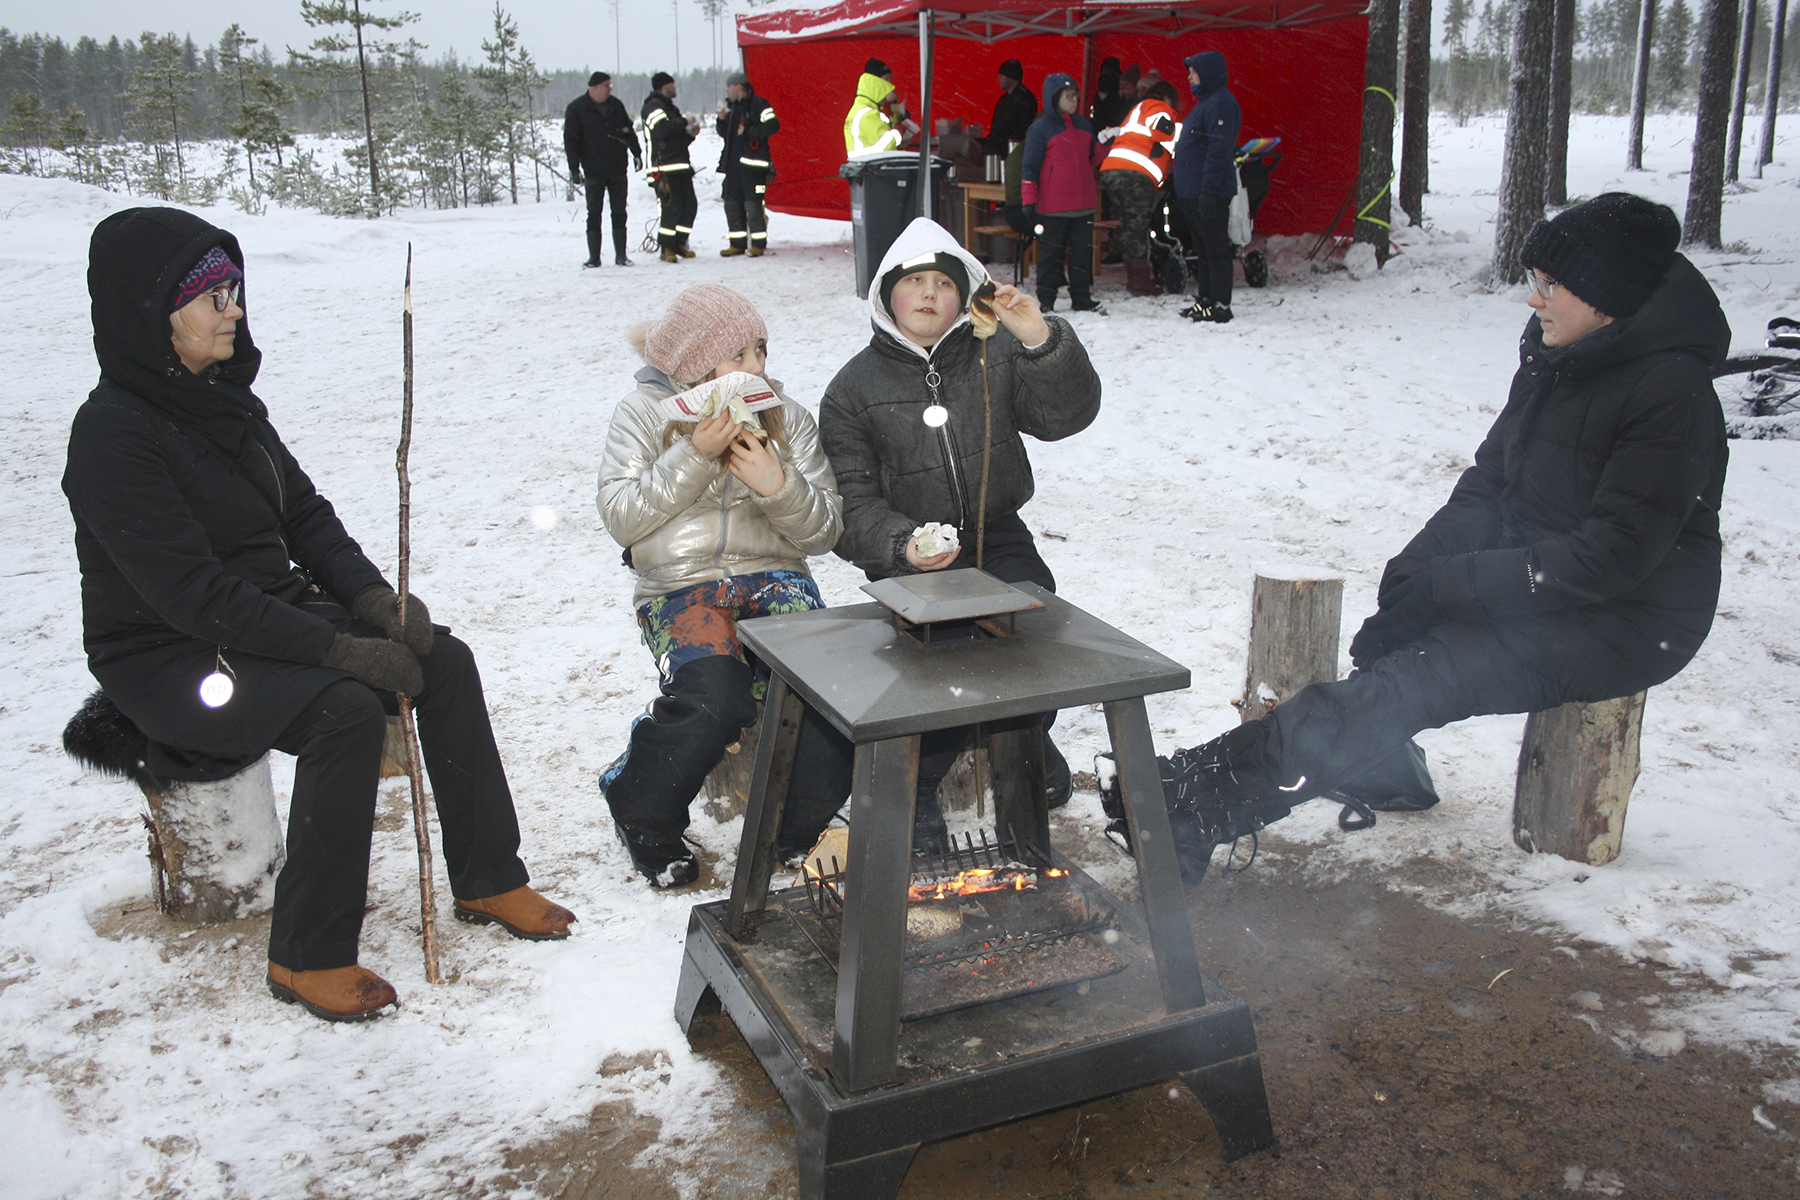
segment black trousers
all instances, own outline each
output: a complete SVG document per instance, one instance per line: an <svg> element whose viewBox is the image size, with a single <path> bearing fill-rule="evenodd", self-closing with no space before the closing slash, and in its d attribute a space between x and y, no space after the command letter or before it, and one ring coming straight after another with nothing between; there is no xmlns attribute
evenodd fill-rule
<svg viewBox="0 0 1800 1200"><path fill-rule="evenodd" d="M658 241L661 246L670 249L679 249L686 246L697 214L697 202L692 169L664 171L661 178L667 185L667 195L662 197L659 220Z"/></svg>
<svg viewBox="0 0 1800 1200"><path fill-rule="evenodd" d="M282 734L273 747L297 757L288 828L286 864L276 880L269 960L293 970L316 970L355 965L365 905L379 766L386 716L397 711L396 698L347 677L325 687ZM429 655L421 660L426 686L414 700L419 737L441 827L442 855L455 898L469 900L490 897L524 885L530 876L518 855L520 835L512 800L489 721L480 677L471 650L460 640L440 630Z"/></svg>
<svg viewBox="0 0 1800 1200"><path fill-rule="evenodd" d="M587 220L586 231L590 261L599 262L603 246L603 208L610 197L611 209L611 227L615 253L621 257L626 253L627 239L627 202L628 176L597 177L589 174L586 179Z"/></svg>
<svg viewBox="0 0 1800 1200"><path fill-rule="evenodd" d="M1421 638L1341 681L1310 685L1263 719L1273 725L1271 747L1285 779L1305 775L1311 784L1328 786L1356 779L1385 759L1416 733L1477 715L1543 711L1571 701L1591 702L1630 695L1670 679L1692 659L1707 631L1647 621L1644 615L1607 604L1486 622L1448 622L1434 627Z"/></svg>
<svg viewBox="0 0 1800 1200"><path fill-rule="evenodd" d="M665 681L647 716L632 726L627 763L605 793L614 820L624 827L664 841L679 837L689 823L689 805L727 748L757 716L753 670L743 661L731 655L711 655L688 662ZM810 707L803 721L777 846L782 852L809 849L850 795L854 747Z"/></svg>
<svg viewBox="0 0 1800 1200"><path fill-rule="evenodd" d="M1067 283L1071 300L1076 303L1091 302L1092 272L1092 241L1094 226L1092 214L1070 217L1047 216L1040 213L1037 220L1042 229L1037 242L1036 295L1044 311L1051 311L1058 291L1065 283L1065 257Z"/></svg>
<svg viewBox="0 0 1800 1200"><path fill-rule="evenodd" d="M1198 243L1191 248L1198 258L1196 274L1197 299L1229 307L1231 302L1234 279L1234 252L1228 235L1229 201L1210 195L1203 195L1196 199L1179 199L1190 233Z"/></svg>
<svg viewBox="0 0 1800 1200"><path fill-rule="evenodd" d="M728 227L730 245L741 250L749 246L760 248L766 245L767 224L764 200L766 177L763 172L733 168L725 173L722 196Z"/></svg>

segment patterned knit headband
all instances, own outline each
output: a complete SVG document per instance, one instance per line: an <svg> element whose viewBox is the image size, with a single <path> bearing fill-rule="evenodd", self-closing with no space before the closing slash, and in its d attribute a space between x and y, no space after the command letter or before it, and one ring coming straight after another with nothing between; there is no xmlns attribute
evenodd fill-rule
<svg viewBox="0 0 1800 1200"><path fill-rule="evenodd" d="M171 298L169 311L173 312L184 307L202 294L224 283L243 278L243 273L220 246L213 246L194 266L181 281Z"/></svg>

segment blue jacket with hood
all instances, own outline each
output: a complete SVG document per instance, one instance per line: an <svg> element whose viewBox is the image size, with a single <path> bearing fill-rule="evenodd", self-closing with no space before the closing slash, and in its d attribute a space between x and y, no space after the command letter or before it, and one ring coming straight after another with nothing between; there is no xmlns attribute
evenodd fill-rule
<svg viewBox="0 0 1800 1200"><path fill-rule="evenodd" d="M1236 98L1227 87L1227 65L1224 56L1216 51L1201 51L1183 61L1198 74L1199 82L1192 90L1197 102L1187 115L1175 154L1174 179L1175 194L1182 199L1197 199L1204 194L1229 200L1238 190L1235 158L1241 127L1241 112Z"/></svg>

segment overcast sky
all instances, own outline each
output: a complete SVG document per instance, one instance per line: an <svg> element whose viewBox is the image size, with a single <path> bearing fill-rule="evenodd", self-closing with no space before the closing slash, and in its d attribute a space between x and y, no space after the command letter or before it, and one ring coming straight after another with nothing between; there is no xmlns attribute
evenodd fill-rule
<svg viewBox="0 0 1800 1200"><path fill-rule="evenodd" d="M615 0L603 0L502 0L502 6L518 24L522 42L543 69L591 69L643 71L689 69L713 63L712 25L703 17L698 0ZM0 25L20 34L36 32L59 37L72 44L79 36L135 38L145 29L191 35L199 45L212 44L233 20L281 56L287 46L302 50L316 33L301 20L299 0L258 0L254 3L221 6L125 0L0 0ZM492 35L494 0L363 0L375 15L405 10L419 15L404 31L429 46L427 56L434 59L452 47L464 61L479 56L481 39ZM734 37L720 20L727 65L737 65ZM749 11L742 0L735 7Z"/></svg>

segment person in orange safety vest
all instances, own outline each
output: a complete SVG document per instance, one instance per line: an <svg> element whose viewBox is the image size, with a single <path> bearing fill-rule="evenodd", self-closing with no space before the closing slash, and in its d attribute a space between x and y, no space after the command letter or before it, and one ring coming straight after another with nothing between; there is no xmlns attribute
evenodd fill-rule
<svg viewBox="0 0 1800 1200"><path fill-rule="evenodd" d="M1172 169L1174 145L1180 129L1172 106L1178 97L1172 85L1160 80L1145 98L1133 107L1121 126L1100 169L1100 181L1121 224L1116 244L1127 268L1127 289L1134 294L1153 295L1160 292L1152 277L1148 256L1148 227L1156 207L1157 193Z"/></svg>

